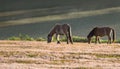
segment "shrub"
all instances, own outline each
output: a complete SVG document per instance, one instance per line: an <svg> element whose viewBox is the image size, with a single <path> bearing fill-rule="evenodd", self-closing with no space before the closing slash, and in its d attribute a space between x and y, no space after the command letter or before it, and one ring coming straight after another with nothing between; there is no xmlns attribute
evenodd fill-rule
<svg viewBox="0 0 120 69"><path fill-rule="evenodd" d="M18 37L14 36L10 37L9 36L8 40L22 40Z"/></svg>
<svg viewBox="0 0 120 69"><path fill-rule="evenodd" d="M47 40L41 37L34 39L37 41L43 41Z"/></svg>
<svg viewBox="0 0 120 69"><path fill-rule="evenodd" d="M8 38L8 40L24 40L33 41L35 39L27 35L18 34L20 35L16 36L13 36Z"/></svg>
<svg viewBox="0 0 120 69"><path fill-rule="evenodd" d="M73 36L73 42L87 42L87 39L85 37ZM66 37L64 36L65 37L60 40L62 41L67 41Z"/></svg>
<svg viewBox="0 0 120 69"><path fill-rule="evenodd" d="M76 42L87 42L87 39L85 37L73 36L73 41Z"/></svg>
<svg viewBox="0 0 120 69"><path fill-rule="evenodd" d="M115 39L115 43L120 43L120 39L116 40Z"/></svg>

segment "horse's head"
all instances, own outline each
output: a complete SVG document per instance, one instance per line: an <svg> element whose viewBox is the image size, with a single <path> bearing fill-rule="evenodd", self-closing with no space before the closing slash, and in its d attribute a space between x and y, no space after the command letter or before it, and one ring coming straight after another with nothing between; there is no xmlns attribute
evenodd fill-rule
<svg viewBox="0 0 120 69"><path fill-rule="evenodd" d="M52 37L49 33L47 37L47 41L49 44L52 40Z"/></svg>
<svg viewBox="0 0 120 69"><path fill-rule="evenodd" d="M95 34L94 35L95 28L91 31L90 32L87 37L89 45L91 43L91 39Z"/></svg>

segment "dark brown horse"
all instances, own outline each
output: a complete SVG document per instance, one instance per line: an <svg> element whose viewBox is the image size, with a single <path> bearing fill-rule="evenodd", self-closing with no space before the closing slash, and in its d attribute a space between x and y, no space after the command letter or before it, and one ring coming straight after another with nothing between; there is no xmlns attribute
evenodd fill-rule
<svg viewBox="0 0 120 69"><path fill-rule="evenodd" d="M67 43L68 45L70 40L71 44L73 44L72 36L71 29L70 25L69 24L65 24L59 25L61 24L56 24L52 29L48 35L47 37L47 41L49 44L52 40L52 37L55 33L56 35L57 43L59 44L60 43L59 39L59 35L66 35L67 39Z"/></svg>
<svg viewBox="0 0 120 69"><path fill-rule="evenodd" d="M108 43L112 44L111 43L111 35L113 32L113 43L115 40L115 33L114 29L113 29L109 27L104 27L98 28L100 27L95 27L88 35L87 37L89 45L91 41L91 39L94 35L95 37L95 43L99 42L100 44L100 40L99 37L108 36Z"/></svg>

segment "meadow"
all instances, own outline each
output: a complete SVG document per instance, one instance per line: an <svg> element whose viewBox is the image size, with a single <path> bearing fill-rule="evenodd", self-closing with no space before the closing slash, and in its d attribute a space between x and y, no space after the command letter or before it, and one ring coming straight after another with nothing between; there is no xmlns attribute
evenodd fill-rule
<svg viewBox="0 0 120 69"><path fill-rule="evenodd" d="M120 67L120 14L120 0L4 0L0 2L0 69L119 69ZM66 44L66 38L63 36L61 40L61 44L57 44L53 36L53 42L48 44L46 36L47 36L50 30L56 23L63 24L67 23L71 25L74 44ZM91 30L95 27L102 27L104 26L108 26L114 29L115 29L116 35L116 39L115 43L109 44L106 43L107 41L106 37L101 38L101 44L94 44L94 37L91 44L88 44L87 41L86 37Z"/></svg>
<svg viewBox="0 0 120 69"><path fill-rule="evenodd" d="M77 42L78 43L74 42L74 44L66 44L66 42L62 42L61 44L56 44L56 42L53 42L49 44L45 41L19 41L4 40L0 41L0 68L5 69L57 69L94 69L119 69L120 65L120 44L117 43L109 44L104 43L100 44L93 44L95 43L90 44Z"/></svg>

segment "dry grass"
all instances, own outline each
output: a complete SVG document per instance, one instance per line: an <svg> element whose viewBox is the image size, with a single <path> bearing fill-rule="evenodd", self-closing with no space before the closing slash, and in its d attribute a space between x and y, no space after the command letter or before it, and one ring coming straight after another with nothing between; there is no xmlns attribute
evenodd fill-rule
<svg viewBox="0 0 120 69"><path fill-rule="evenodd" d="M68 44L68 45L64 42L60 43L62 44L57 44L54 42L47 44L46 42L28 41L0 41L0 68L5 69L65 69L63 68L68 69L70 68L75 69L103 69L116 68L116 69L120 67L120 44L94 44L80 43Z"/></svg>

